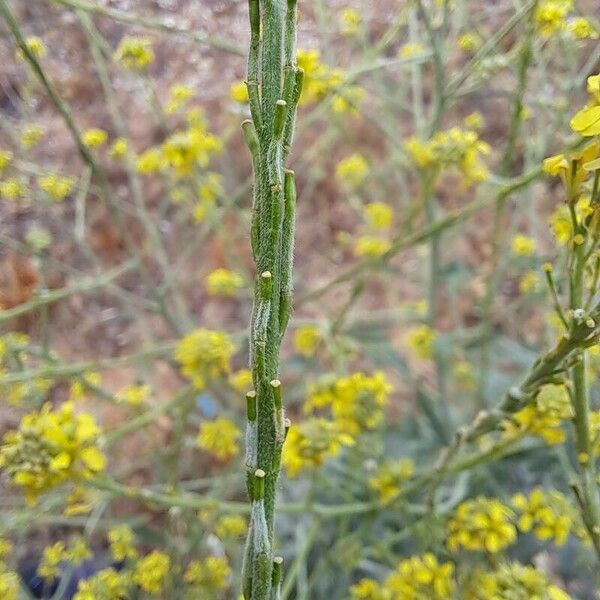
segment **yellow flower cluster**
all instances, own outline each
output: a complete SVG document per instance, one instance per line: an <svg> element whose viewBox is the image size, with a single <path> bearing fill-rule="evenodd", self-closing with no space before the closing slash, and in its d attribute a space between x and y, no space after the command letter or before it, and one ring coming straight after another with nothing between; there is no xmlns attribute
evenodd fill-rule
<svg viewBox="0 0 600 600"><path fill-rule="evenodd" d="M219 418L212 421L207 421L201 424L197 439L198 445L204 450L221 460L227 460L239 453L238 441L241 436L241 431L233 421L223 418Z"/></svg>
<svg viewBox="0 0 600 600"><path fill-rule="evenodd" d="M98 446L100 430L92 416L88 414L75 414L73 402L66 402L54 411L49 403L44 405L40 411L26 415L22 419L18 430L6 432L0 451L0 466L6 470L14 483L24 488L25 497L29 503L34 503L41 493L66 481L79 481L90 477L104 469L105 459Z"/></svg>
<svg viewBox="0 0 600 600"><path fill-rule="evenodd" d="M294 336L294 346L297 351L306 357L310 357L314 355L318 345L322 338L322 334L320 328L315 326L302 326L297 329Z"/></svg>
<svg viewBox="0 0 600 600"><path fill-rule="evenodd" d="M497 553L514 542L517 536L517 531L513 523L514 513L510 508L495 498L478 497L464 502L459 505L448 523L448 531L447 544L449 549L454 552L461 548L472 551L486 551L490 553Z"/></svg>
<svg viewBox="0 0 600 600"><path fill-rule="evenodd" d="M300 101L301 105L308 105L319 101L333 94L333 107L336 112L356 113L356 105L362 98L365 92L358 86L344 85L345 74L339 69L332 69L320 61L320 55L318 50L312 50L308 51L299 49L297 53L297 64L304 72L304 80L302 94Z"/></svg>
<svg viewBox="0 0 600 600"><path fill-rule="evenodd" d="M184 574L184 578L185 582L196 588L197 593L194 597L206 597L198 595L202 592L213 592L221 591L227 588L229 579L231 575L231 570L226 557L210 556L200 560L195 560L190 562Z"/></svg>
<svg viewBox="0 0 600 600"><path fill-rule="evenodd" d="M512 500L512 504L518 515L517 527L524 533L532 532L534 536L541 540L551 540L558 545L564 545L574 525L575 511L566 497L555 489L547 491L541 488L534 488L528 497L521 493L515 495Z"/></svg>
<svg viewBox="0 0 600 600"><path fill-rule="evenodd" d="M404 483L411 479L414 473L414 462L410 459L407 458L398 460L386 460L378 467L374 475L368 481L370 487L377 492L381 501L385 502L393 498L399 494Z"/></svg>
<svg viewBox="0 0 600 600"><path fill-rule="evenodd" d="M307 469L319 467L328 459L338 455L343 446L350 446L354 445L354 438L341 430L337 423L318 417L308 419L297 425L292 426L289 431L283 448L282 463L290 477L295 477L301 472Z"/></svg>
<svg viewBox="0 0 600 600"><path fill-rule="evenodd" d="M90 128L82 133L82 141L84 145L90 148L95 148L103 146L107 142L108 138L108 134L105 130L98 128Z"/></svg>
<svg viewBox="0 0 600 600"><path fill-rule="evenodd" d="M338 379L329 384L312 386L309 392L309 396L304 406L305 412L310 413L317 409L329 407L334 420L341 431L352 436L358 435L362 432L377 427L382 420L388 396L392 389L383 372L377 371L371 377L361 372L354 373L347 377Z"/></svg>
<svg viewBox="0 0 600 600"><path fill-rule="evenodd" d="M362 25L362 19L360 14L357 10L350 8L342 10L340 17L342 23L342 27L341 31L343 35L353 36L358 34Z"/></svg>
<svg viewBox="0 0 600 600"><path fill-rule="evenodd" d="M570 600L570 596L555 585L551 583L546 575L532 567L513 562L499 566L494 572L475 571L466 582L465 600Z"/></svg>
<svg viewBox="0 0 600 600"><path fill-rule="evenodd" d="M27 48L35 57L39 59L45 57L47 53L47 50L41 39L37 36L28 36L25 40L25 44ZM23 51L19 48L16 53L17 58L20 60L24 60L24 55Z"/></svg>
<svg viewBox="0 0 600 600"><path fill-rule="evenodd" d="M179 341L175 349L175 358L180 365L182 374L190 379L199 390L204 389L207 380L218 378L228 374L230 370L230 360L235 351L235 347L226 332L210 330L201 328L194 331Z"/></svg>
<svg viewBox="0 0 600 600"><path fill-rule="evenodd" d="M395 569L382 584L370 579L363 579L350 589L350 600L453 600L455 596L454 566L451 562L440 563L436 557L429 552L421 556L413 556L400 562Z"/></svg>
<svg viewBox="0 0 600 600"><path fill-rule="evenodd" d="M529 237L522 234L516 234L512 239L511 244L512 250L515 255L520 256L528 256L532 255L535 251L536 247L535 240Z"/></svg>
<svg viewBox="0 0 600 600"><path fill-rule="evenodd" d="M357 154L352 154L339 162L336 168L336 176L343 185L351 189L357 189L366 179L369 172L369 166L364 156Z"/></svg>
<svg viewBox="0 0 600 600"><path fill-rule="evenodd" d="M0 148L0 175L4 169L10 164L13 158L13 154L9 150L5 150Z"/></svg>
<svg viewBox="0 0 600 600"><path fill-rule="evenodd" d="M193 92L191 87L183 84L177 84L170 87L168 100L165 106L165 114L173 114L179 111L192 96Z"/></svg>
<svg viewBox="0 0 600 600"><path fill-rule="evenodd" d="M74 186L74 182L73 179L55 174L48 174L38 179L38 184L41 190L42 190L51 198L55 201L61 201L71 194Z"/></svg>
<svg viewBox="0 0 600 600"><path fill-rule="evenodd" d="M252 377L252 373L249 369L245 368L246 369L241 369L230 375L228 380L233 389L239 392L244 392L249 390L252 385L253 381Z"/></svg>
<svg viewBox="0 0 600 600"><path fill-rule="evenodd" d="M108 531L108 539L110 547L110 552L113 560L120 563L130 560L134 560L137 558L138 554L134 544L135 542L135 537L133 532L127 525L120 525L113 528Z"/></svg>
<svg viewBox="0 0 600 600"><path fill-rule="evenodd" d="M510 436L522 435L526 433L538 436L545 440L547 444L559 444L565 441L566 436L562 426L563 421L572 417L573 412L568 392L564 385L547 384L543 386L537 394L534 402L517 412L511 420L506 420L503 424L505 435Z"/></svg>
<svg viewBox="0 0 600 600"><path fill-rule="evenodd" d="M59 541L50 546L45 547L42 554L42 558L37 569L37 574L42 578L48 581L55 579L60 574L60 568L63 563L70 563L76 566L89 559L92 555L83 538L79 537L75 537L67 548L63 541Z"/></svg>
<svg viewBox="0 0 600 600"><path fill-rule="evenodd" d="M165 167L173 169L178 176L190 176L197 166L206 167L212 155L222 150L222 142L218 137L208 132L204 125L197 124L169 137L162 146L162 156Z"/></svg>
<svg viewBox="0 0 600 600"><path fill-rule="evenodd" d="M406 337L406 343L417 359L424 360L432 358L436 334L435 332L429 325L423 324L410 330Z"/></svg>
<svg viewBox="0 0 600 600"><path fill-rule="evenodd" d="M247 527L246 521L243 516L235 515L225 515L220 518L215 525L215 532L217 536L223 539L232 538L240 538L245 534Z"/></svg>
<svg viewBox="0 0 600 600"><path fill-rule="evenodd" d="M99 571L90 577L79 581L77 591L73 597L73 600L98 600L102 599L111 600L124 600L129 597L129 590L130 584L128 572L119 573L113 568L106 568Z"/></svg>
<svg viewBox="0 0 600 600"><path fill-rule="evenodd" d="M19 575L10 569L7 563L7 560L13 549L11 543L0 538L0 597L4 600L18 600L21 596L21 584Z"/></svg>
<svg viewBox="0 0 600 600"><path fill-rule="evenodd" d="M25 125L21 133L20 140L21 147L25 150L28 150L34 147L39 143L43 136L45 132L45 130L43 126L36 124Z"/></svg>
<svg viewBox="0 0 600 600"><path fill-rule="evenodd" d="M0 197L6 200L10 200L12 201L20 199L25 198L27 191L26 187L16 178L10 178L0 182Z"/></svg>
<svg viewBox="0 0 600 600"><path fill-rule="evenodd" d="M144 37L132 36L125 36L120 42L114 54L114 59L118 62L125 68L129 70L137 70L141 71L146 69L154 60L155 56L149 39Z"/></svg>
<svg viewBox="0 0 600 600"><path fill-rule="evenodd" d="M160 595L163 591L168 578L171 566L171 561L168 555L156 550L154 550L139 560L136 565L133 575L133 581L145 592L156 595Z"/></svg>
<svg viewBox="0 0 600 600"><path fill-rule="evenodd" d="M354 251L357 257L375 258L384 255L390 248L390 242L386 239L369 235L365 235L358 238L354 248Z"/></svg>
<svg viewBox="0 0 600 600"><path fill-rule="evenodd" d="M150 386L146 384L136 384L134 385L130 385L120 390L115 396L116 402L124 404L134 407L139 407L148 401L152 390Z"/></svg>
<svg viewBox="0 0 600 600"><path fill-rule="evenodd" d="M573 0L542 0L538 5L536 9L535 16L536 23L540 33L544 37L548 37L554 33L563 29L566 23L566 17L573 7Z"/></svg>
<svg viewBox="0 0 600 600"><path fill-rule="evenodd" d="M220 268L213 271L206 276L205 284L208 294L212 296L235 296L238 290L240 290L244 285L244 280L241 275L233 271L224 268Z"/></svg>
<svg viewBox="0 0 600 600"><path fill-rule="evenodd" d="M387 229L391 226L393 219L393 212L391 208L388 204L381 202L374 202L367 204L364 208L364 214L369 225L372 229L379 230L383 230Z"/></svg>
<svg viewBox="0 0 600 600"><path fill-rule="evenodd" d="M426 141L422 141L413 136L405 142L405 148L412 161L420 168L437 171L450 167L457 167L466 186L486 180L488 176L488 170L481 158L491 152L488 144L479 139L477 132L472 130L454 127L448 130L436 133L432 138Z"/></svg>
<svg viewBox="0 0 600 600"><path fill-rule="evenodd" d="M241 104L246 104L249 102L249 98L247 86L245 81L237 81L232 83L230 87L230 98L235 102Z"/></svg>

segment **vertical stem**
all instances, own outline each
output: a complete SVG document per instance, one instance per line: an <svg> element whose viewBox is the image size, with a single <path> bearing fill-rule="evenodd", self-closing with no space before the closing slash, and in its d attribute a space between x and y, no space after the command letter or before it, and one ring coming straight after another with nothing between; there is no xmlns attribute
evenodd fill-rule
<svg viewBox="0 0 600 600"><path fill-rule="evenodd" d="M243 570L243 595L246 600L274 600L279 597L281 566L279 559L273 556L275 497L286 427L281 399L281 384L278 378L280 345L291 311L294 224L296 195L294 173L284 168L293 134L297 104L301 91L302 73L295 63L296 20L296 0L249 0L250 41L247 81L252 119L243 123L244 135L252 156L254 187L251 239L256 268L253 310L250 331L250 364L253 375L254 390L249 393L246 465L249 498L252 504L251 521L247 539Z"/></svg>

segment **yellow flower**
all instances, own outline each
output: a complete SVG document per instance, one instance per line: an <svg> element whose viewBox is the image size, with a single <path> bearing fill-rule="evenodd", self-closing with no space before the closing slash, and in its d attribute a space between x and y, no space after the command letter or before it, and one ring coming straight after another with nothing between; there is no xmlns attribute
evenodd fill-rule
<svg viewBox="0 0 600 600"><path fill-rule="evenodd" d="M145 592L156 595L162 594L168 577L171 566L171 560L167 555L159 551L155 550L149 554L140 559L136 565L133 575L133 581Z"/></svg>
<svg viewBox="0 0 600 600"><path fill-rule="evenodd" d="M240 538L245 534L247 526L246 520L242 516L236 515L227 515L220 518L215 525L215 533L221 538Z"/></svg>
<svg viewBox="0 0 600 600"><path fill-rule="evenodd" d="M198 445L204 450L221 460L227 460L239 453L238 441L241 436L241 431L233 421L223 418L219 418L212 421L207 421L201 424L197 439Z"/></svg>
<svg viewBox="0 0 600 600"><path fill-rule="evenodd" d="M63 541L59 541L54 544L43 549L42 558L37 569L37 574L44 579L50 581L58 577L60 564L68 560L68 552Z"/></svg>
<svg viewBox="0 0 600 600"><path fill-rule="evenodd" d="M202 329L197 329L179 341L175 350L175 358L180 365L182 374L190 379L198 389L203 389L207 379L215 379L228 374L230 370L230 359L235 351L235 347L225 332Z"/></svg>
<svg viewBox="0 0 600 600"><path fill-rule="evenodd" d="M431 553L427 553L422 556L413 556L399 563L395 570L386 580L384 585L394 599L418 600L422 599L433 600L451 600L455 597L454 566L451 562L439 563L436 557Z"/></svg>
<svg viewBox="0 0 600 600"><path fill-rule="evenodd" d="M360 112L358 106L360 102L364 99L365 93L364 89L357 86L346 86L342 88L337 89L331 104L333 111L340 114L348 114L356 117Z"/></svg>
<svg viewBox="0 0 600 600"><path fill-rule="evenodd" d="M0 148L0 175L4 169L9 165L13 158L13 156L12 152Z"/></svg>
<svg viewBox="0 0 600 600"><path fill-rule="evenodd" d="M409 347L417 358L424 360L431 358L433 354L434 344L436 337L435 331L427 325L423 324L412 329L406 337L406 342Z"/></svg>
<svg viewBox="0 0 600 600"><path fill-rule="evenodd" d="M90 577L79 580L77 591L73 597L73 600L120 600L128 598L129 590L129 572L118 573L113 567L102 569Z"/></svg>
<svg viewBox="0 0 600 600"><path fill-rule="evenodd" d="M467 53L473 53L479 48L480 44L480 40L476 34L470 32L466 32L458 38L458 47L462 50Z"/></svg>
<svg viewBox="0 0 600 600"><path fill-rule="evenodd" d="M342 10L341 14L342 28L342 34L350 36L356 35L360 30L362 23L362 19L360 13L354 9L349 8Z"/></svg>
<svg viewBox="0 0 600 600"><path fill-rule="evenodd" d="M536 600L570 600L570 596L556 586L551 583L546 575L532 567L513 562L513 563L502 564L495 570L491 572L484 572L476 569L466 581L465 600L515 600L519 599Z"/></svg>
<svg viewBox="0 0 600 600"><path fill-rule="evenodd" d="M474 372L471 364L466 361L458 361L454 366L452 374L455 379L459 385L465 389L474 389L476 381Z"/></svg>
<svg viewBox="0 0 600 600"><path fill-rule="evenodd" d="M384 239L371 236L361 236L357 241L354 250L356 255L360 257L375 258L384 255L390 248L390 242Z"/></svg>
<svg viewBox="0 0 600 600"><path fill-rule="evenodd" d="M231 84L229 93L232 100L237 103L242 104L246 104L249 102L249 98L247 86L245 81L238 81Z"/></svg>
<svg viewBox="0 0 600 600"><path fill-rule="evenodd" d="M553 234L556 240L559 245L565 245L571 238L573 231L573 225L570 213L568 207L561 204L553 213L550 217L550 225Z"/></svg>
<svg viewBox="0 0 600 600"><path fill-rule="evenodd" d="M575 512L567 498L562 494L555 490L546 491L541 488L534 488L528 497L521 493L515 495L512 500L512 504L519 515L518 524L519 530L525 533L532 531L537 538L544 541L551 539L558 545L564 545L574 524Z"/></svg>
<svg viewBox="0 0 600 600"><path fill-rule="evenodd" d="M466 116L463 122L466 127L471 130L475 131L479 130L483 127L484 123L482 115L478 112L473 112Z"/></svg>
<svg viewBox="0 0 600 600"><path fill-rule="evenodd" d="M23 149L27 150L32 148L36 146L39 142L45 133L45 129L40 125L34 125L28 125L24 127L21 133L20 139L20 143Z"/></svg>
<svg viewBox="0 0 600 600"><path fill-rule="evenodd" d="M540 34L544 37L549 37L555 32L560 30L564 27L567 15L573 7L572 0L542 0L537 6L535 14L535 18Z"/></svg>
<svg viewBox="0 0 600 600"><path fill-rule="evenodd" d="M29 503L34 503L39 494L57 485L69 480L77 482L86 479L105 469L105 459L98 446L98 439L101 432L92 416L84 413L76 415L73 402L66 402L54 411L50 404L45 404L40 411L26 415L22 419L18 430L6 432L0 451L0 467L4 468L15 484L23 487L26 499Z"/></svg>
<svg viewBox="0 0 600 600"><path fill-rule="evenodd" d="M137 384L128 386L119 391L114 398L118 401L117 402L129 405L129 406L138 407L146 403L148 400L152 391L150 386L146 384Z"/></svg>
<svg viewBox="0 0 600 600"><path fill-rule="evenodd" d="M299 49L297 53L297 61L298 65L304 72L304 81L300 102L304 105L319 101L340 88L344 80L344 74L338 69L332 69L320 62L319 52L315 50L308 51Z"/></svg>
<svg viewBox="0 0 600 600"><path fill-rule="evenodd" d="M26 192L26 188L20 181L15 178L10 178L4 181L0 181L0 197L6 200L15 200L25 198Z"/></svg>
<svg viewBox="0 0 600 600"><path fill-rule="evenodd" d="M535 251L536 247L535 241L531 238L522 234L518 234L513 237L511 243L513 253L519 256L528 256L532 255Z"/></svg>
<svg viewBox="0 0 600 600"><path fill-rule="evenodd" d="M547 384L543 386L538 393L534 403L527 406L515 414L512 420L508 420L503 424L505 435L512 436L527 433L541 437L549 444L556 444L563 443L565 439L565 433L562 427L562 422L572 417L573 413L569 395L564 385Z"/></svg>
<svg viewBox="0 0 600 600"><path fill-rule="evenodd" d="M447 544L449 549L454 552L461 547L473 551L477 550L497 553L516 541L517 532L512 522L514 515L511 509L494 498L479 497L460 504L449 521Z"/></svg>
<svg viewBox="0 0 600 600"><path fill-rule="evenodd" d="M90 128L82 133L82 141L84 145L90 148L100 147L105 144L108 138L107 132L101 129L97 128Z"/></svg>
<svg viewBox="0 0 600 600"><path fill-rule="evenodd" d="M249 390L253 383L251 370L247 369L241 369L230 375L229 380L228 380L231 386L237 391L241 393Z"/></svg>
<svg viewBox="0 0 600 600"><path fill-rule="evenodd" d="M173 114L180 110L183 105L193 96L192 88L189 86L180 84L176 84L171 87L169 91L169 98L165 108L165 114Z"/></svg>
<svg viewBox="0 0 600 600"><path fill-rule="evenodd" d="M301 354L307 357L313 356L322 337L320 329L315 326L302 326L296 330L294 337L294 348Z"/></svg>
<svg viewBox="0 0 600 600"><path fill-rule="evenodd" d="M184 574L184 582L200 588L204 591L209 591L214 592L226 589L228 585L228 580L231 575L231 571L226 557L216 556L209 556L201 560L194 560L190 562Z"/></svg>
<svg viewBox="0 0 600 600"><path fill-rule="evenodd" d="M137 558L138 554L134 544L135 542L135 537L131 528L125 525L120 525L113 528L108 531L108 539L110 546L110 552L113 560L120 563L129 560L134 560Z"/></svg>
<svg viewBox="0 0 600 600"><path fill-rule="evenodd" d="M114 59L120 63L125 68L131 70L145 70L154 60L155 56L149 39L144 37L130 36L125 36L120 42L114 55Z"/></svg>
<svg viewBox="0 0 600 600"><path fill-rule="evenodd" d="M385 502L393 498L399 494L404 483L411 479L414 473L414 462L409 458L393 461L387 460L378 467L375 475L368 480L369 486L377 492L381 501Z"/></svg>
<svg viewBox="0 0 600 600"><path fill-rule="evenodd" d="M61 176L54 174L48 174L38 179L38 186L55 201L62 201L72 192L74 185L74 181L70 178Z"/></svg>
<svg viewBox="0 0 600 600"><path fill-rule="evenodd" d="M364 578L350 588L350 600L390 600L390 597L387 590L386 590L375 580Z"/></svg>
<svg viewBox="0 0 600 600"><path fill-rule="evenodd" d="M138 172L144 175L149 175L157 172L165 166L165 162L163 160L162 154L160 150L156 148L150 148L138 156L136 166Z"/></svg>
<svg viewBox="0 0 600 600"><path fill-rule="evenodd" d="M355 436L366 430L373 429L378 426L383 419L383 411L387 403L388 396L392 389L383 372L377 371L371 376L358 372L321 385L312 386L309 391L309 396L304 406L304 412L309 413L315 410L329 406L336 424L345 433Z"/></svg>
<svg viewBox="0 0 600 600"><path fill-rule="evenodd" d="M72 401L78 401L83 399L86 395L89 387L99 387L101 383L101 376L98 372L88 371L82 374L82 376L73 381L70 388L70 394L69 399Z"/></svg>
<svg viewBox="0 0 600 600"><path fill-rule="evenodd" d="M350 188L358 188L365 180L369 172L369 166L365 158L359 154L352 154L339 162L336 168L336 176L342 184Z"/></svg>
<svg viewBox="0 0 600 600"><path fill-rule="evenodd" d="M0 597L4 600L19 600L21 597L21 584L19 575L15 572L3 569L0 569Z"/></svg>
<svg viewBox="0 0 600 600"><path fill-rule="evenodd" d="M391 208L388 204L381 202L374 202L366 205L364 208L365 215L371 228L380 230L390 228L393 218L393 212Z"/></svg>
<svg viewBox="0 0 600 600"><path fill-rule="evenodd" d="M599 34L593 24L586 17L576 17L568 21L567 30L578 39L597 39Z"/></svg>
<svg viewBox="0 0 600 600"><path fill-rule="evenodd" d="M527 294L531 293L536 290L539 283L539 278L537 273L533 271L526 271L522 276L519 281L519 291L523 294Z"/></svg>
<svg viewBox="0 0 600 600"><path fill-rule="evenodd" d="M399 53L400 57L407 60L416 56L424 54L426 50L422 44L418 43L412 43L410 42L405 44L400 48Z"/></svg>
<svg viewBox="0 0 600 600"><path fill-rule="evenodd" d="M407 152L413 161L420 167L427 167L435 161L435 157L434 150L431 144L423 142L415 137L411 137L406 141L404 145Z"/></svg>
<svg viewBox="0 0 600 600"><path fill-rule="evenodd" d="M224 192L220 174L215 172L211 172L206 174L204 181L197 186L197 195L200 201L213 204Z"/></svg>
<svg viewBox="0 0 600 600"><path fill-rule="evenodd" d="M322 418L311 418L291 427L288 433L283 450L282 463L289 477L293 478L303 471L307 469L320 467L327 459L337 456L343 447L355 445L352 437L342 432L337 424Z"/></svg>
<svg viewBox="0 0 600 600"><path fill-rule="evenodd" d="M543 171L552 176L557 176L566 173L569 168L569 164L564 154L560 154L545 159L543 162Z"/></svg>
<svg viewBox="0 0 600 600"><path fill-rule="evenodd" d="M208 294L212 296L235 296L238 290L240 290L244 285L244 280L242 276L234 272L227 269L220 268L213 271L206 276L205 284Z"/></svg>
<svg viewBox="0 0 600 600"><path fill-rule="evenodd" d="M126 139L122 138L117 138L110 147L109 151L109 155L112 159L116 159L124 157L127 153L128 149L128 143Z"/></svg>
<svg viewBox="0 0 600 600"><path fill-rule="evenodd" d="M35 36L30 36L25 39L25 43L28 49L35 57L39 59L45 57L47 53L47 50L40 37ZM18 48L16 55L19 60L24 60L24 54L22 50Z"/></svg>
<svg viewBox="0 0 600 600"><path fill-rule="evenodd" d="M196 126L174 134L163 143L162 150L165 165L174 169L177 175L182 176L192 175L197 166L206 167L212 155L222 150L222 144L220 139L207 131L204 127Z"/></svg>
<svg viewBox="0 0 600 600"><path fill-rule="evenodd" d="M588 105L577 112L571 120L570 123L571 128L576 132L585 137L600 135L600 105L594 105Z"/></svg>

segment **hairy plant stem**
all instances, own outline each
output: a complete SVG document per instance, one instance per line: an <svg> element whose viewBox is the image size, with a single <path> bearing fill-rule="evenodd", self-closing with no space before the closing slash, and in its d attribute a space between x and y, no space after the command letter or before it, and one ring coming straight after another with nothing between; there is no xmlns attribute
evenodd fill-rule
<svg viewBox="0 0 600 600"><path fill-rule="evenodd" d="M290 316L295 205L296 198L294 172L284 169L294 131L296 109L301 90L303 73L295 63L296 29L296 0L249 0L250 40L247 83L252 119L242 123L244 135L252 157L254 184L251 231L252 250L256 266L253 310L250 331L250 360L254 389L247 395L248 409L246 464L248 493L251 504L251 515L243 566L243 593L246 600L277 600L280 596L281 562L273 553L273 536L276 488L286 428L281 401L281 385L278 379L280 344Z"/></svg>

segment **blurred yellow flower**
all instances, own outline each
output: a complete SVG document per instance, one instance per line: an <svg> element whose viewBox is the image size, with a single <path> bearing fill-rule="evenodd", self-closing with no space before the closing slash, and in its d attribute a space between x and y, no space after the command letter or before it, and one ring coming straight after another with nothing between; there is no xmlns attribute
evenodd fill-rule
<svg viewBox="0 0 600 600"><path fill-rule="evenodd" d="M219 268L208 274L205 279L205 284L208 294L212 296L235 296L238 290L240 290L244 285L244 280L242 276L235 272L223 268Z"/></svg>
<svg viewBox="0 0 600 600"><path fill-rule="evenodd" d="M82 141L85 146L92 148L99 147L105 144L108 138L107 132L101 129L97 128L90 128L82 133Z"/></svg>
<svg viewBox="0 0 600 600"><path fill-rule="evenodd" d="M336 168L336 175L339 181L344 185L350 188L357 188L364 182L368 175L369 171L369 166L364 156L357 154L352 154L339 162Z"/></svg>
<svg viewBox="0 0 600 600"><path fill-rule="evenodd" d="M391 226L393 218L393 212L391 208L388 204L381 202L368 203L364 208L364 212L370 227L374 229L381 230L389 228Z"/></svg>
<svg viewBox="0 0 600 600"><path fill-rule="evenodd" d="M149 39L145 37L133 36L125 36L120 42L114 54L114 59L118 62L125 68L131 70L145 70L154 60L155 56Z"/></svg>
<svg viewBox="0 0 600 600"><path fill-rule="evenodd" d="M341 13L342 29L341 31L343 35L353 36L359 33L362 23L362 19L360 14L357 10L350 8L346 8L348 9L343 9Z"/></svg>
<svg viewBox="0 0 600 600"><path fill-rule="evenodd" d="M418 358L424 360L431 358L433 354L434 343L436 338L436 334L434 330L425 323L410 330L406 337L407 346L411 349L414 355Z"/></svg>
<svg viewBox="0 0 600 600"><path fill-rule="evenodd" d="M371 236L361 236L356 242L354 250L355 254L360 257L365 257L374 258L384 255L390 248L390 244L388 240Z"/></svg>
<svg viewBox="0 0 600 600"><path fill-rule="evenodd" d="M251 388L253 381L252 376L252 372L248 369L240 369L234 373L229 376L229 382L232 387L237 391L241 393L247 391Z"/></svg>
<svg viewBox="0 0 600 600"><path fill-rule="evenodd" d="M247 86L245 81L238 81L231 84L229 93L232 100L240 104L246 104L249 102L249 98Z"/></svg>
<svg viewBox="0 0 600 600"><path fill-rule="evenodd" d="M302 326L297 329L294 335L294 348L301 354L307 357L313 356L322 337L321 330L316 326Z"/></svg>
<svg viewBox="0 0 600 600"><path fill-rule="evenodd" d="M511 245L513 253L519 256L528 256L532 255L535 251L536 247L535 240L529 237L522 234L516 234L511 241Z"/></svg>
<svg viewBox="0 0 600 600"><path fill-rule="evenodd" d="M20 143L22 148L26 150L30 149L36 146L42 138L46 130L41 125L33 124L31 125L26 125L21 132L20 139Z"/></svg>
<svg viewBox="0 0 600 600"><path fill-rule="evenodd" d="M38 179L38 185L49 197L56 201L61 201L63 200L72 193L75 182L70 177L66 177L55 174L48 174Z"/></svg>
<svg viewBox="0 0 600 600"><path fill-rule="evenodd" d="M227 460L239 453L238 441L241 436L241 431L233 421L223 418L219 418L212 421L207 421L202 423L197 437L197 444L204 450L221 460Z"/></svg>
<svg viewBox="0 0 600 600"><path fill-rule="evenodd" d="M207 379L214 379L228 374L230 370L230 359L235 351L235 347L227 333L220 331L199 328L177 342L175 350L175 358L180 365L182 374L190 379L198 389L204 389Z"/></svg>
<svg viewBox="0 0 600 600"><path fill-rule="evenodd" d="M168 555L156 550L141 558L137 563L133 575L133 581L146 593L157 595L161 595L165 587L171 568L171 561Z"/></svg>

